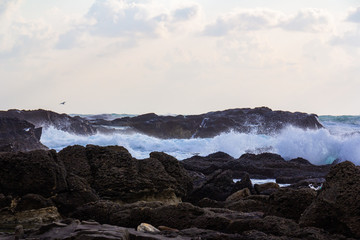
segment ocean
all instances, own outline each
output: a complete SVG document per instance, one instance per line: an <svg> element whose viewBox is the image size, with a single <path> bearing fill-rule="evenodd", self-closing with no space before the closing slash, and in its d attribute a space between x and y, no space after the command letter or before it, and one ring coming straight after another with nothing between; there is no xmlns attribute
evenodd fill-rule
<svg viewBox="0 0 360 240"><path fill-rule="evenodd" d="M188 158L194 155L206 156L212 153L220 151L224 152L236 158L240 157L243 153L256 153L269 152L278 154L287 160L299 157L304 158L317 165L328 164L336 160L341 161L348 160L360 166L360 116L319 116L319 120L325 128L316 130L306 130L290 126L285 127L283 130L276 134L270 135L249 134L234 132L223 133L215 137L211 138L173 139L161 139L137 133L133 134L98 134L90 136L80 136L61 131L51 127L43 129L43 133L41 138L41 142L48 147L57 151L71 145L84 145L91 144L103 146L112 145L118 145L127 148L134 158L141 159L148 158L150 152L157 151L164 152L173 156L180 160ZM109 120L126 115L107 114L101 116ZM96 117L91 115L81 115L90 119Z"/></svg>

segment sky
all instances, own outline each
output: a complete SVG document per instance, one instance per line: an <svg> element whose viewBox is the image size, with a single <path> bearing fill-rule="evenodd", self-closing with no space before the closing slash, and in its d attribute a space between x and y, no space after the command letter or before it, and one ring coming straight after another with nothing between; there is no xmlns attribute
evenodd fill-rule
<svg viewBox="0 0 360 240"><path fill-rule="evenodd" d="M113 113L139 114L153 112L160 114L197 114L224 109L266 106L276 110L298 111L323 115L360 115L360 2L356 0L254 0L250 1L238 0L76 0L0 0L0 109L46 109L58 112L86 114Z"/></svg>

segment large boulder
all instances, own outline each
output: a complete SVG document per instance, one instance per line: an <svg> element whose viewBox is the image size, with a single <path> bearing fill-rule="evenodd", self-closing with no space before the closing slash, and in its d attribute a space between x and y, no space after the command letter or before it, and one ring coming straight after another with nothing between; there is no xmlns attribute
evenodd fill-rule
<svg viewBox="0 0 360 240"><path fill-rule="evenodd" d="M230 170L225 171L217 170L212 174L207 177L205 182L199 187L194 189L188 196L186 200L195 204L200 200L204 198L207 198L219 201L223 201L229 196L238 190L234 188L235 184Z"/></svg>
<svg viewBox="0 0 360 240"><path fill-rule="evenodd" d="M146 200L153 201L157 200L175 203L180 201L192 187L192 183L190 178L186 172L176 159L164 153L151 153L150 158L142 160L134 159L125 148L117 146L100 147L98 146L88 145L87 147L75 146L64 148L59 154L65 165L68 172L73 173L87 180L96 191L100 197L125 202L133 202L141 200Z"/></svg>
<svg viewBox="0 0 360 240"><path fill-rule="evenodd" d="M50 151L37 150L25 153L20 152L18 153L0 153L0 192L6 195L12 194L18 196L23 196L30 193L41 195L45 197L49 197L61 192L66 191L67 187L66 178L66 171L62 163L58 158L56 152L52 150Z"/></svg>
<svg viewBox="0 0 360 240"><path fill-rule="evenodd" d="M62 161L54 150L47 151L41 150L35 150L37 151L12 153L0 153L0 193L8 196L4 201L10 197L13 207L17 211L31 210L56 205L59 209L60 213L65 214L69 213L77 207L81 205L89 202L98 200L99 198L94 191L89 185L86 180L76 175L67 172Z"/></svg>
<svg viewBox="0 0 360 240"><path fill-rule="evenodd" d="M268 215L273 215L286 218L292 219L298 221L302 214L305 210L313 201L316 197L316 191L312 189L308 188L294 189L288 188L284 188L277 191L269 196L268 207L266 213Z"/></svg>
<svg viewBox="0 0 360 240"><path fill-rule="evenodd" d="M29 151L39 149L47 149L47 147L43 145L40 141L41 134L42 132L42 128L37 128L32 124L26 121L13 118L8 118L0 117L0 152L6 152Z"/></svg>
<svg viewBox="0 0 360 240"><path fill-rule="evenodd" d="M305 211L300 219L300 224L303 226L313 226L322 228L330 232L340 233L346 235L360 238L360 169L350 162L346 161L332 167L329 173L326 177L326 181L323 186L321 191L318 196L313 202Z"/></svg>

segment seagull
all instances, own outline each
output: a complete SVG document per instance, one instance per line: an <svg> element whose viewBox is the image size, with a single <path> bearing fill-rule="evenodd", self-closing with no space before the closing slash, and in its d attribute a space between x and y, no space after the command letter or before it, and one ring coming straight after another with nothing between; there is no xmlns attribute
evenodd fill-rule
<svg viewBox="0 0 360 240"><path fill-rule="evenodd" d="M60 103L61 105L65 105L66 102L65 101Z"/></svg>

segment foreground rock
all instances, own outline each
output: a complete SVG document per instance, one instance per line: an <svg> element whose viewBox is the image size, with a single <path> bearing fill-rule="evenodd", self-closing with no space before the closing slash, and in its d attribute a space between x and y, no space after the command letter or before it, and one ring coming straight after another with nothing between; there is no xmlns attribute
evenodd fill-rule
<svg viewBox="0 0 360 240"><path fill-rule="evenodd" d="M8 118L0 117L0 152L10 152L25 151L29 151L39 149L47 149L47 147L43 145L40 141L41 134L42 132L42 128L37 128L32 124L28 122L14 118Z"/></svg>
<svg viewBox="0 0 360 240"><path fill-rule="evenodd" d="M88 145L87 147L77 146L67 147L58 154L63 161L67 171L85 179L98 194L103 198L115 200L123 202L133 202L141 200L152 201L161 201L169 203L177 203L192 189L192 181L178 161L173 157L163 153L154 152L150 154L150 158L142 160L134 159L125 148L115 146L103 147Z"/></svg>
<svg viewBox="0 0 360 240"><path fill-rule="evenodd" d="M153 113L141 115L134 117L127 117L116 119L112 121L100 120L94 120L93 123L100 125L127 127L141 133L161 138L185 138L198 137L202 138L213 137L221 133L232 131L245 133L249 133L255 131L259 134L268 134L277 132L288 125L292 125L298 127L306 129L317 129L323 127L318 121L316 115L312 114L299 113L299 112L294 113L281 111L274 111L265 107L251 109L247 108L243 109L232 109L223 111L211 112L199 115L175 116L159 116Z"/></svg>
<svg viewBox="0 0 360 240"><path fill-rule="evenodd" d="M360 237L360 169L350 162L343 162L333 167L328 175L320 193L316 199L306 210L300 219L300 224L304 226L314 226L326 229L331 232L345 234L343 235L354 236L359 239Z"/></svg>

